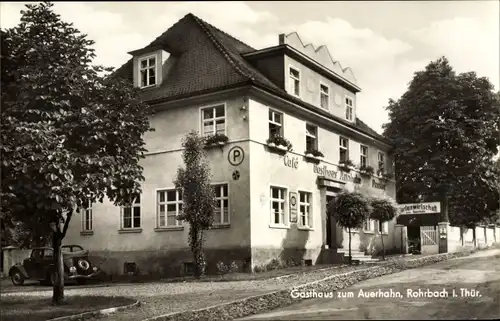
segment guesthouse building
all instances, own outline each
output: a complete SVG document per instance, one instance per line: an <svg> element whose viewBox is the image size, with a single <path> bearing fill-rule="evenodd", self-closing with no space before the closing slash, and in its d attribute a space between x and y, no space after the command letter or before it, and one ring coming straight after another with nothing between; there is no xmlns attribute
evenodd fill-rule
<svg viewBox="0 0 500 321"><path fill-rule="evenodd" d="M217 262L236 262L241 269L247 270L266 264L274 259L302 261L313 264L342 259L341 249L347 248L347 233L326 215L327 203L343 190L356 190L367 195L395 197L394 181L388 174L393 172L389 143L357 117L357 96L361 90L351 69L342 67L330 54L325 46L316 47L303 43L297 33L278 35L276 46L257 50L195 16L188 14L144 48L130 52L131 59L116 71L116 75L128 79L141 89L143 99L155 109L149 121L156 131L145 134L147 153L142 162L145 179L142 185L142 194L138 195L131 207L119 208L108 202L94 204L74 216L66 237L65 243L79 244L88 249L105 271L114 274L134 272L142 274L173 276L185 273L193 260L188 243L189 224L176 219L183 209L182 195L173 187L178 167L183 166L181 139L194 129L209 139L206 152L212 173L212 181L218 205L214 227L207 231L205 247L209 270L213 270ZM370 252L383 236L386 248L392 248L394 222L384 223L379 234L377 221L366 221L363 229L352 232L352 246L355 251ZM373 174L364 172L370 167L374 169Z"/></svg>

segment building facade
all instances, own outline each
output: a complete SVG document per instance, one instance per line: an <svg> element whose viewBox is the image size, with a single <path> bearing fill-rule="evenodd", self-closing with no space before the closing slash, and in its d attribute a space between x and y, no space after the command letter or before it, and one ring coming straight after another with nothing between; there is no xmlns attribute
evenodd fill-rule
<svg viewBox="0 0 500 321"><path fill-rule="evenodd" d="M376 176L378 168L389 174L393 171L388 142L356 117L356 95L360 90L351 70L334 61L325 47L304 46L296 33L279 36L279 45L261 50L256 50L189 13L145 48L131 52L132 58L116 71L116 76L129 78L143 91L143 98L156 110L149 123L156 130L145 135L148 152L142 163L145 179L141 193L130 208L115 207L111 202L94 204L74 216L66 237L66 243L80 244L89 250L106 272L122 275L131 264L142 274L168 276L181 275L192 260L188 244L188 224L175 219L182 211L182 195L175 190L173 182L179 166L183 166L181 140L190 130L198 130L202 136L225 135L229 140L206 149L218 206L214 227L207 231L205 247L210 272L220 260L226 263L234 261L245 271L275 259L307 260L313 264L320 263L341 248L347 248L347 233L326 216L327 203L343 190L357 190L368 195L395 197L394 181ZM392 248L394 222L384 223L380 236L377 222L367 221L363 229L352 232L352 249L359 251L370 251L383 235L386 248ZM339 164L342 160L376 168L374 175L360 175L359 169L340 171ZM285 138L291 145L286 151L275 147L268 138L276 135ZM323 158L309 157L312 150L322 152Z"/></svg>

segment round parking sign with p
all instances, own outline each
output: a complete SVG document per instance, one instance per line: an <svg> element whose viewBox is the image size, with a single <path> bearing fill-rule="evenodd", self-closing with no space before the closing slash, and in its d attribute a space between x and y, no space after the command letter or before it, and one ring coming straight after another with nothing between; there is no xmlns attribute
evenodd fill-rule
<svg viewBox="0 0 500 321"><path fill-rule="evenodd" d="M231 165L235 166L239 165L243 162L244 158L244 152L242 148L238 146L233 146L229 151L228 156L228 160Z"/></svg>

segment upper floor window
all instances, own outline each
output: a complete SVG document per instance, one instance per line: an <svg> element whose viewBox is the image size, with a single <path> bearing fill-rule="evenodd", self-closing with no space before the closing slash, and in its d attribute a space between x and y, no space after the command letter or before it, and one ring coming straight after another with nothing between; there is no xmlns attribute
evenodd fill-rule
<svg viewBox="0 0 500 321"><path fill-rule="evenodd" d="M306 124L306 151L318 150L317 149L317 127L312 125Z"/></svg>
<svg viewBox="0 0 500 321"><path fill-rule="evenodd" d="M299 191L299 215L300 219L299 222L299 226L304 227L312 228L312 213L311 209L312 205L312 195L311 193Z"/></svg>
<svg viewBox="0 0 500 321"><path fill-rule="evenodd" d="M157 225L159 228L168 227L173 227L182 226L182 221L178 220L178 216L182 213L182 208L183 204L182 197L182 191L175 189L169 190L163 190L157 192Z"/></svg>
<svg viewBox="0 0 500 321"><path fill-rule="evenodd" d="M151 86L156 84L156 56L152 56L154 57L150 57L144 58L139 60L140 84L140 88L144 87Z"/></svg>
<svg viewBox="0 0 500 321"><path fill-rule="evenodd" d="M385 169L385 157L384 153L380 152L378 152L378 170L380 171L384 171Z"/></svg>
<svg viewBox="0 0 500 321"><path fill-rule="evenodd" d="M340 162L343 162L348 160L348 155L349 143L347 138L341 137L339 139L339 146Z"/></svg>
<svg viewBox="0 0 500 321"><path fill-rule="evenodd" d="M354 120L353 119L353 99L349 97L347 97L345 98L346 112L346 119L350 121Z"/></svg>
<svg viewBox="0 0 500 321"><path fill-rule="evenodd" d="M206 107L201 109L202 119L202 136L208 136L218 134L225 134L225 130L226 126L225 121L225 105L219 105L217 106Z"/></svg>
<svg viewBox="0 0 500 321"><path fill-rule="evenodd" d="M360 165L361 167L365 167L368 166L368 147L363 145L361 145L360 148Z"/></svg>
<svg viewBox="0 0 500 321"><path fill-rule="evenodd" d="M132 201L131 205L122 207L121 212L121 229L132 229L141 227L141 212L140 195L135 195L132 197Z"/></svg>
<svg viewBox="0 0 500 321"><path fill-rule="evenodd" d="M283 136L283 114L272 110L269 110L269 137L278 136Z"/></svg>
<svg viewBox="0 0 500 321"><path fill-rule="evenodd" d="M286 225L285 216L285 201L286 189L277 187L270 187L271 211L271 224L278 225Z"/></svg>
<svg viewBox="0 0 500 321"><path fill-rule="evenodd" d="M291 94L298 96L300 95L300 72L299 70L295 68L290 66L289 69L289 89Z"/></svg>
<svg viewBox="0 0 500 321"><path fill-rule="evenodd" d="M214 185L214 189L217 206L214 213L214 222L213 220L214 225L225 224L229 224L229 201L228 188L228 184L221 184L219 185Z"/></svg>
<svg viewBox="0 0 500 321"><path fill-rule="evenodd" d="M82 218L82 231L92 231L93 229L92 222L93 224L92 205L89 201L85 209L83 209Z"/></svg>
<svg viewBox="0 0 500 321"><path fill-rule="evenodd" d="M329 88L327 85L321 84L320 85L320 106L325 109L328 109L329 105Z"/></svg>

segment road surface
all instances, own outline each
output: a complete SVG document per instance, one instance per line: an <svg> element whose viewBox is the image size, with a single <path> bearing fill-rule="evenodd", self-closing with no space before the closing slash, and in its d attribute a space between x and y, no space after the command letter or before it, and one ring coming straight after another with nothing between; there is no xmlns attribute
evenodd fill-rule
<svg viewBox="0 0 500 321"><path fill-rule="evenodd" d="M417 269L409 270L365 281L353 286L337 292L327 293L310 292L309 295L317 297L298 302L288 307L244 318L239 320L334 320L401 319L405 320L418 319L434 320L445 319L500 319L500 250L496 249L477 253L471 256L454 259ZM428 292L437 292L443 297L429 297ZM329 298L318 298L321 294L325 296L333 295ZM305 292L297 292L292 295L305 295ZM366 297L371 295L375 297Z"/></svg>

